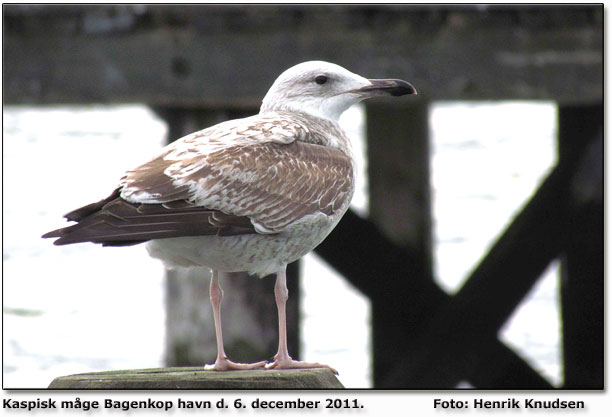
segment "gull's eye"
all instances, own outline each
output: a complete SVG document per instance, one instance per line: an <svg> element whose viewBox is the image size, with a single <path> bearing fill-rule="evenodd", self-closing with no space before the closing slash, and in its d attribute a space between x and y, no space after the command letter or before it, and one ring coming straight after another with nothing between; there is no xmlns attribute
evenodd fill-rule
<svg viewBox="0 0 612 417"><path fill-rule="evenodd" d="M320 85L324 84L328 81L328 77L324 75L320 75L315 78L315 82Z"/></svg>

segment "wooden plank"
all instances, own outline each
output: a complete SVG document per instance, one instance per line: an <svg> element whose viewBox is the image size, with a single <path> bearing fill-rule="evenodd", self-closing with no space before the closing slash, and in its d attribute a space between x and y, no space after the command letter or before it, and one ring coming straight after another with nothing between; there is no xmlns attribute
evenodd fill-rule
<svg viewBox="0 0 612 417"><path fill-rule="evenodd" d="M361 6L355 5L227 6L193 5L188 6L138 5L4 5L3 69L4 103L34 103L141 102L157 105L226 107L231 106L258 106L268 87L281 71L300 61L322 59L336 62L360 74L374 78L392 77L408 79L430 100L477 99L533 99L577 103L601 100L603 96L603 5L477 6L415 6L405 5Z"/></svg>
<svg viewBox="0 0 612 417"><path fill-rule="evenodd" d="M147 390L164 389L228 389L232 390L271 389L343 389L343 385L329 369L291 370L258 370L219 372L205 371L199 366L198 367L163 368L96 372L63 376L53 379L48 389L138 389Z"/></svg>
<svg viewBox="0 0 612 417"><path fill-rule="evenodd" d="M400 103L394 103L388 100L371 100L366 103L366 112L369 200L369 217L391 241L416 253L423 261L423 271L430 271L432 250L430 176L429 119L429 103L418 96L413 100L405 100Z"/></svg>
<svg viewBox="0 0 612 417"><path fill-rule="evenodd" d="M408 327L410 323L403 320L407 317L397 311L404 307L389 300L393 298L401 300L400 294L409 293L413 287L412 282L422 282L432 279L431 214L430 200L428 103L419 95L415 100L405 100L400 104L379 100L372 100L366 103L369 198L369 218L387 238L410 254L414 264L412 269L395 278L396 289L383 299L379 297L372 298L373 304L372 310L374 382L375 386L380 386L387 373L392 371L398 360L402 360L403 350L396 347L405 344L399 339L404 336L396 329ZM395 279L378 273L373 278L382 287L386 286L386 281ZM376 265L380 265L377 257L372 254L367 257Z"/></svg>
<svg viewBox="0 0 612 417"><path fill-rule="evenodd" d="M562 277L561 284L564 388L573 389L604 389L604 339L605 335L604 318L604 239L604 198L603 183L604 173L603 104L591 106L564 106L559 109L559 120L560 158L569 159L578 154L584 155L579 164L568 195L572 202L570 220L567 226L567 245L562 258Z"/></svg>

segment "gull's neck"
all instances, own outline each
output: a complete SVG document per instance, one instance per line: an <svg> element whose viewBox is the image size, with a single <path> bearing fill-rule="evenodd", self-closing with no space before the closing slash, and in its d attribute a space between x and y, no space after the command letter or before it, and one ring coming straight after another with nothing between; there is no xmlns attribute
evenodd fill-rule
<svg viewBox="0 0 612 417"><path fill-rule="evenodd" d="M326 117L321 117L315 113L306 112L302 109L298 110L288 109L276 109L269 111L260 111L260 114L275 114L287 118L303 127L303 131L308 133L299 136L297 140L322 146L337 148L353 158L351 143L348 137L337 121Z"/></svg>
<svg viewBox="0 0 612 417"><path fill-rule="evenodd" d="M313 118L326 120L329 122L337 124L341 115L347 108L327 108L323 109L322 107L316 105L316 103L307 103L284 102L276 101L268 102L264 100L260 109L260 113L275 111L303 114L307 115Z"/></svg>

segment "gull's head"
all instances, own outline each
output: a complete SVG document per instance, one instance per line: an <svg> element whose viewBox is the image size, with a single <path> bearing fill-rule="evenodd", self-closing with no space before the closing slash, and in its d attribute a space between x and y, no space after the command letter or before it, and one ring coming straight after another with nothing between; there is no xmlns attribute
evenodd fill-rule
<svg viewBox="0 0 612 417"><path fill-rule="evenodd" d="M284 110L285 111L297 111L337 121L342 113L352 105L371 97L384 95L399 96L407 94L416 94L416 89L410 84L402 80L390 79L368 79L353 73L338 65L322 61L310 61L293 66L282 73L275 81L262 101L261 112Z"/></svg>

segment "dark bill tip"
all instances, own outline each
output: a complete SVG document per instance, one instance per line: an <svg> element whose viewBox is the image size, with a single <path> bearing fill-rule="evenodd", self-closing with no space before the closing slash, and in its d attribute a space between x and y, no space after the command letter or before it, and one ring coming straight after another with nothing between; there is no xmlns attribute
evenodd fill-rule
<svg viewBox="0 0 612 417"><path fill-rule="evenodd" d="M417 94L417 90L409 83L405 81L397 79L370 79L371 85L359 89L360 92L370 95L384 95L399 96L411 94Z"/></svg>

